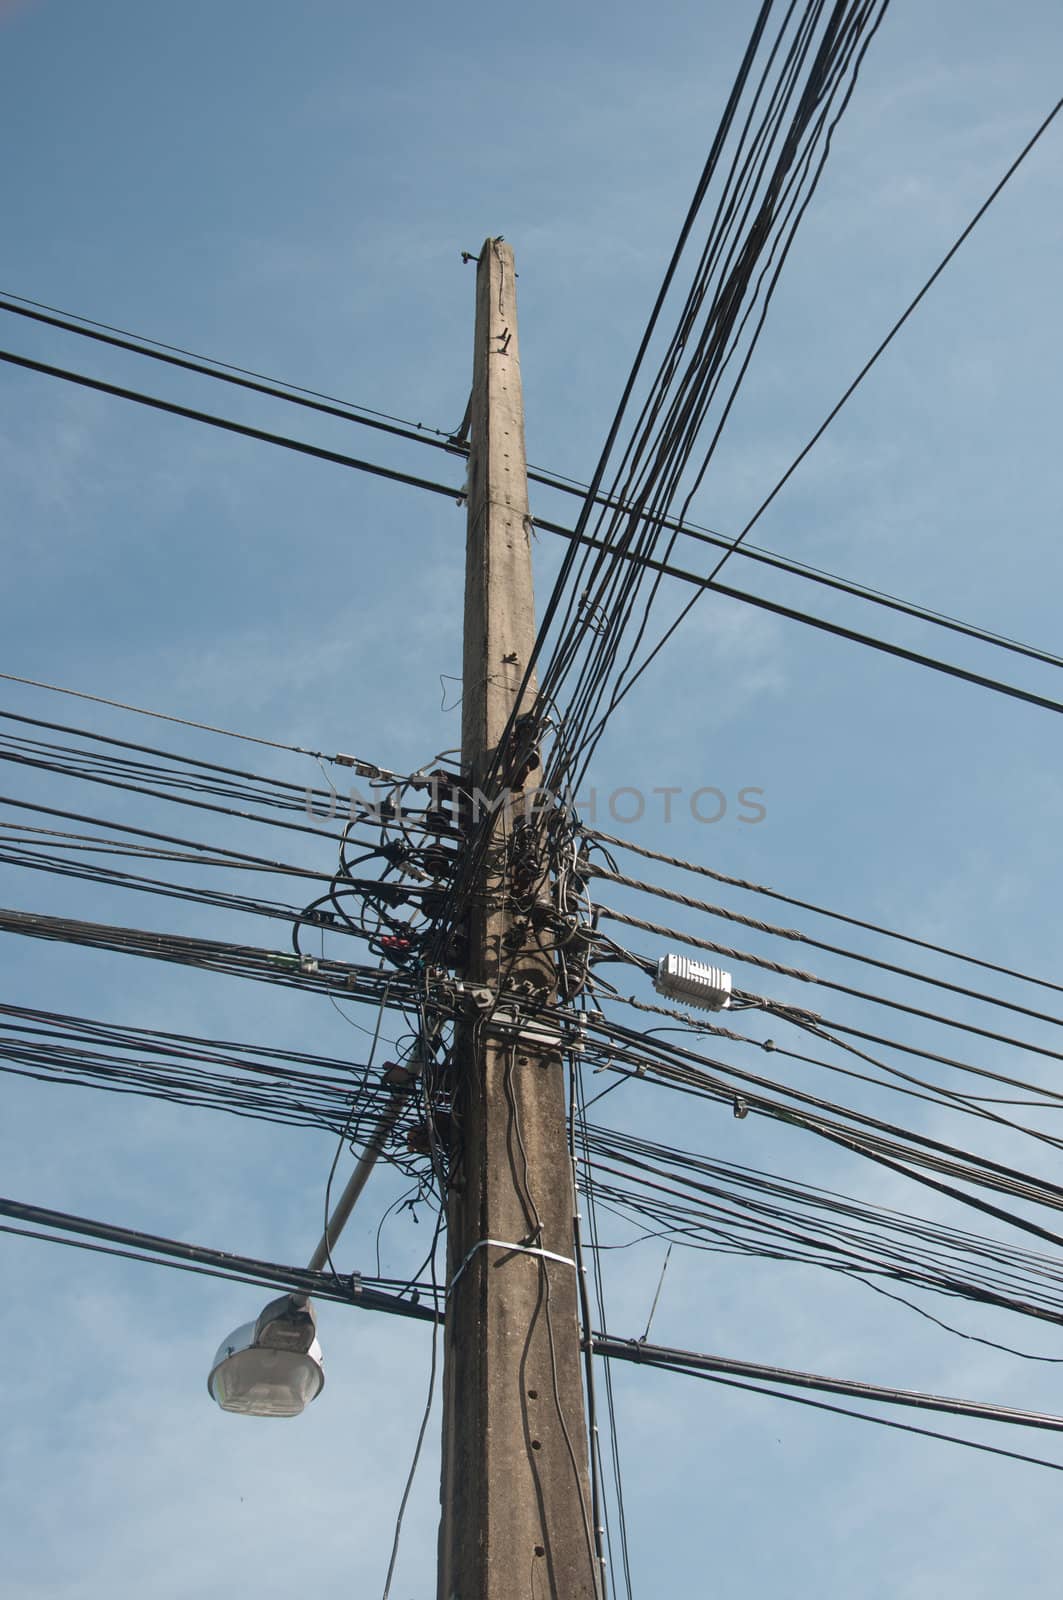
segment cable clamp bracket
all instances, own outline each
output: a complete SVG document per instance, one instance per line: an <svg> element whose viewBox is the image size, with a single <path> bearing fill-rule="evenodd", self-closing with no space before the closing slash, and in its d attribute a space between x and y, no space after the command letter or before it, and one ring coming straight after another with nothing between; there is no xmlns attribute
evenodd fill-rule
<svg viewBox="0 0 1063 1600"><path fill-rule="evenodd" d="M447 1289L448 1298L477 1251L489 1247L494 1247L506 1251L538 1257L576 1268L576 1264L573 1259L541 1247L536 1247L489 1238L485 1238L476 1242L469 1250L452 1277Z"/></svg>
<svg viewBox="0 0 1063 1600"><path fill-rule="evenodd" d="M472 983L462 980L456 980L453 984L453 991L456 996L465 1000L474 1010L485 1011L489 1009L495 1001L496 997L495 991L486 985Z"/></svg>
<svg viewBox="0 0 1063 1600"><path fill-rule="evenodd" d="M516 1008L500 1007L492 1014L487 1025L490 1031L500 1033L507 1038L513 1038L520 1047L536 1051L560 1052L567 1050L578 1052L583 1050L583 1037L582 1028L577 1028L574 1035L567 1030L543 1022L527 1020Z"/></svg>

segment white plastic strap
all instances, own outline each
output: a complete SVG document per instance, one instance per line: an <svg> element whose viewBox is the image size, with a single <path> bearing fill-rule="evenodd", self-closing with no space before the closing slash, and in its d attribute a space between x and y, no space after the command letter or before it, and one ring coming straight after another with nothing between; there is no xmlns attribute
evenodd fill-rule
<svg viewBox="0 0 1063 1600"><path fill-rule="evenodd" d="M554 1261L575 1268L576 1264L574 1260L547 1249L487 1238L479 1241L471 1247L451 1279L447 1292L448 1296L464 1272L471 1259L480 1249L491 1246L510 1252L522 1253Z"/></svg>

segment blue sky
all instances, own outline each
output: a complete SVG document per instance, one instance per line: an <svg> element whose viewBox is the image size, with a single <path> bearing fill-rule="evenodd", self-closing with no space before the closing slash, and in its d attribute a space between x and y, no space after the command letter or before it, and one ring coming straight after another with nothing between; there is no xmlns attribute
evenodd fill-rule
<svg viewBox="0 0 1063 1600"><path fill-rule="evenodd" d="M590 473L752 20L752 4L367 8L320 0L168 6L26 0L0 7L0 118L7 153L0 287L442 428L462 417L471 367L473 273L459 254L502 232L517 251L529 459L583 479ZM0 374L0 490L5 586L0 669L323 750L350 750L404 771L458 740L458 716L440 710L440 675L459 673L464 520L457 506L6 368ZM303 1419L273 1428L223 1416L206 1399L205 1372L220 1337L259 1308L257 1291L3 1238L5 1390L0 1485L9 1591L30 1600L288 1594L300 1582L327 1596L378 1590L428 1379L425 1330L323 1307L327 1389ZM763 787L768 814L761 826L641 823L640 841L1048 977L1058 972L1059 769L1052 716L709 597L622 708L595 761L597 785ZM1043 142L756 532L770 548L1052 649L1059 624L1059 129ZM636 1593L843 1594L856 1600L1034 1592L1052 1582L1061 1554L1052 1475L661 1374L618 1371L615 1377ZM1057 6L897 2L876 40L695 516L724 531L741 526L1057 98L1062 24ZM199 1112L7 1079L0 1128L4 1194L284 1262L305 1260L319 1233L330 1141ZM800 1268L674 1254L653 1329L664 1343L1061 1411L1058 1372L957 1340L877 1296ZM7 937L0 998L149 1026L362 1058L362 1038L315 996ZM446 459L147 366L5 317L0 346L433 476L459 476ZM900 1188L782 1131L632 1085L612 1097L615 1118L658 1137L900 1203ZM2 904L180 931L206 930L202 914L0 867ZM764 578L763 592L992 673L1002 663L905 623ZM438 1478L433 1444L410 1503L395 1596L432 1594ZM619 1253L606 1275L611 1329L641 1333L662 1258L653 1245ZM6 684L0 705L137 739L130 717ZM375 1229L396 1188L381 1174L343 1242L343 1265L372 1270ZM179 812L66 784L66 804L155 826L186 824ZM416 1265L425 1248L427 1217L385 1225L384 1271ZM1055 1356L1052 1328L1012 1328L960 1306L961 1326ZM226 743L174 728L159 742L225 762ZM263 751L253 765L303 783L319 775L301 759ZM210 933L269 943L270 929L216 913ZM1048 671L1003 663L1001 675L1055 695ZM541 597L559 557L543 534L535 551ZM533 508L566 521L572 505L535 490ZM986 1045L976 1059L1007 1070L1005 1048ZM3 792L41 792L17 773Z"/></svg>

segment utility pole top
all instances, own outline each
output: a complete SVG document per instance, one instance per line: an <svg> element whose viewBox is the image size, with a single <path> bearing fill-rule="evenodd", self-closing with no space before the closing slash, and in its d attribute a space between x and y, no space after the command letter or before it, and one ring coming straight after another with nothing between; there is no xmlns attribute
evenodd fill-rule
<svg viewBox="0 0 1063 1600"><path fill-rule="evenodd" d="M514 257L510 244L491 237L483 244L477 267L473 384L470 408L471 441L468 484L468 529L462 718L463 760L475 781L483 775L483 764L493 756L509 719L534 644L535 624L530 555L530 531ZM525 710L535 692L532 678L520 709Z"/></svg>

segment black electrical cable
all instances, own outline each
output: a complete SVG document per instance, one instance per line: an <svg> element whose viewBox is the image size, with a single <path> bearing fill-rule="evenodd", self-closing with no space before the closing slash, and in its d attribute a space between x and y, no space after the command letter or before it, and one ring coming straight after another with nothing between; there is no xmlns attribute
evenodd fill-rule
<svg viewBox="0 0 1063 1600"><path fill-rule="evenodd" d="M872 636L811 615L643 555L636 555L623 549L614 550L605 542L545 519L534 518L534 526L564 536L573 543L611 551L615 558L715 592L904 660L1045 709L1063 711L1059 702ZM1 360L252 438L461 501L461 489L424 479L280 435L273 434L66 370L40 363L0 350ZM253 737L174 717L165 718L173 721L238 738ZM959 630L988 643L999 644L1005 641L965 624ZM1020 653L1054 666L1060 663L1029 646L1016 646ZM257 738L253 742L319 756L330 761L336 758ZM52 690L55 686L0 672L0 677ZM85 696L105 704L121 705L102 696ZM121 707L141 714L165 716L130 706ZM920 613L922 620L933 621L934 617Z"/></svg>
<svg viewBox="0 0 1063 1600"><path fill-rule="evenodd" d="M800 1022L795 1013L782 1019L804 1027L846 1053L851 1048L826 1031L849 1032L873 1042L1018 1089L1040 1098L1033 1099L965 1094L961 1096L939 1084L903 1073L859 1052L852 1052L887 1074L886 1078L874 1077L826 1060L787 1048L773 1039L760 1039L698 1019L693 1014L638 1001L633 996L619 997L622 1003L647 1012L677 1017L679 1024L674 1030L663 1027L647 1030L646 1036L669 1031L723 1038L874 1085L913 1098L980 1116L982 1103L1025 1106L1041 1110L1063 1110L1063 1092L1010 1077L953 1057L944 1056L892 1040L859 1032L822 1019L823 1028ZM609 1088L596 1097L596 1101L611 1092Z"/></svg>
<svg viewBox="0 0 1063 1600"><path fill-rule="evenodd" d="M607 1362L605 1384L614 1493L617 1511L619 1541L627 1600L634 1600L623 1479L616 1422L615 1398L610 1367ZM590 1240L594 1266L594 1281L600 1328L606 1331L607 1325L595 1186L584 1168L583 1192L587 1201ZM581 1073L572 1068L570 1075L569 1144L573 1172L578 1183L580 1165L576 1150L577 1110L585 1160L587 1155L586 1101ZM588 1363L593 1353L586 1336L591 1332L585 1271L582 1266L582 1247L577 1206L576 1238L577 1248L576 1254L583 1318L583 1330ZM611 1568L612 1564L611 1525L607 1522ZM592 1437L592 1444L600 1451L600 1437ZM597 1433L592 1425L592 1436Z"/></svg>
<svg viewBox="0 0 1063 1600"><path fill-rule="evenodd" d="M755 304L769 273L773 274L751 340L755 344L786 251L821 172L833 129L850 96L863 55L885 13L885 4L840 2L820 30L825 6L809 4L786 47L792 6L763 65L701 259L679 323L621 459L611 498L646 510L642 526L638 514L612 516L608 552L630 549L648 555L659 529L653 518L665 514L716 388L746 326L741 303L764 257L749 307ZM589 618L601 611L606 618L581 668L572 702L564 714L566 744L579 737L597 697L604 692L605 676L634 605L639 581L600 554L586 579L574 578L575 552L569 549L546 609L517 700L521 702L544 642L562 608L561 637L540 678L536 719L557 702L561 679L575 667ZM770 6L762 11L673 260L674 267L704 200L757 55ZM450 894L448 910L458 916L488 842L485 829L469 848L461 878ZM511 717L482 787L492 789L511 742L515 719ZM689 343L694 349L671 403L667 397L683 351ZM620 412L590 491L596 495L618 431ZM556 754L544 771L547 788L561 793ZM768 96L758 133L746 144L761 94ZM708 320L696 339L693 326L704 302L709 305ZM582 509L576 534L585 532L591 506ZM718 271L719 283L710 297L710 278ZM743 362L731 392L732 400L745 368ZM785 247L776 261L777 247L785 235Z"/></svg>
<svg viewBox="0 0 1063 1600"><path fill-rule="evenodd" d="M420 1460L435 1393L438 1358L438 1339L440 1319L437 1315L433 1319L429 1375L427 1394L413 1454L397 1514L392 1546L381 1600L389 1600L399 1549L404 1516ZM429 1257L433 1302L437 1300L438 1291L435 1262L436 1249L443 1224L444 1208L441 1202Z"/></svg>
<svg viewBox="0 0 1063 1600"><path fill-rule="evenodd" d="M728 957L799 981L827 989L894 1010L1031 1053L1063 1061L1063 1053L1046 1046L983 1028L976 1024L945 1016L884 996L856 989L839 981L805 971L689 934L681 934L662 925L603 906L595 906L600 917L650 932L657 936ZM787 1011L786 1006L779 1006L780 1011Z"/></svg>
<svg viewBox="0 0 1063 1600"><path fill-rule="evenodd" d="M955 994L1057 1026L1063 1026L1063 1018L1036 1010L982 990L976 990L869 955L830 943L798 930L780 927L747 915L685 895L678 891L655 885L595 865L589 869L589 876L616 883L653 897L661 898L768 935L803 944L886 972L948 991Z"/></svg>
<svg viewBox="0 0 1063 1600"><path fill-rule="evenodd" d="M175 845L225 859L225 863L289 875L322 878L324 874L218 845L204 843L139 827L112 819L106 819L45 805L39 802L23 800L12 796L0 795L0 804L22 810L89 825L103 826L138 837Z"/></svg>
<svg viewBox="0 0 1063 1600"><path fill-rule="evenodd" d="M749 1167L674 1149L612 1129L583 1125L585 1171L581 1171L581 1188L589 1197L597 1189L626 1211L661 1224L675 1242L700 1247L706 1238L723 1238L742 1253L824 1267L852 1278L877 1275L927 1290L1063 1326L1063 1259L1034 1253L934 1221Z"/></svg>
<svg viewBox="0 0 1063 1600"><path fill-rule="evenodd" d="M38 1069L33 1075L65 1083L71 1070L88 1074L92 1085L144 1088L144 1092L184 1091L198 1102L238 1111L248 1102L268 1111L298 1111L311 1115L320 1125L349 1127L353 1110L378 1112L394 1105L394 1095L385 1084L370 1086L367 1070L348 1060L327 1055L138 1027L0 1002L0 1058Z"/></svg>
<svg viewBox="0 0 1063 1600"><path fill-rule="evenodd" d="M193 850L168 849L135 843L130 840L50 828L3 818L0 822L0 845L12 848L53 852L57 861L67 861L91 855L114 856L142 863L153 862L259 872L269 876L291 876L299 878L320 879L328 876L324 872L291 864L269 864L264 857L261 866L238 860L224 860L209 853L198 854Z"/></svg>
<svg viewBox="0 0 1063 1600"><path fill-rule="evenodd" d="M1063 1463L1055 1462L958 1436L843 1407L785 1391L748 1383L707 1372L697 1372L683 1368L670 1368L662 1362L660 1369L674 1371L741 1391L764 1395L823 1411L954 1444L986 1453L1063 1472Z"/></svg>
<svg viewBox="0 0 1063 1600"><path fill-rule="evenodd" d="M299 958L295 954L230 943L6 909L0 909L0 932L15 933L48 941L68 943L198 967L202 969L324 994L346 994L347 998L378 1001L382 981L389 982L395 991L394 1008L400 1010L418 995L418 978L400 971L382 975L378 969L345 962Z"/></svg>
<svg viewBox="0 0 1063 1600"><path fill-rule="evenodd" d="M323 1237L329 1270L338 1278L332 1258L329 1231L332 1212L331 1201L332 1188L340 1157L350 1135L352 1122L356 1107L356 1101L352 1096L351 1109L341 1129L325 1185L323 1208ZM363 1095L367 1087L381 1033L383 1018L390 986L385 986L381 996L369 1053L358 1088Z"/></svg>
<svg viewBox="0 0 1063 1600"><path fill-rule="evenodd" d="M137 706L78 690L8 673L0 672L0 680L11 682L101 704L132 713L263 746L309 756L315 759L332 761L336 759L318 751L221 728L216 726Z"/></svg>
<svg viewBox="0 0 1063 1600"><path fill-rule="evenodd" d="M1054 668L1063 668L1062 656L936 610L758 546L747 544L735 547L733 539L698 524L669 517L657 518L659 528L723 550L770 568L897 613ZM608 549L604 542L587 536L578 536L573 529L532 516L533 527L574 539L592 548ZM568 486L551 475L529 469L528 478L568 494L585 497L586 486ZM644 559L643 564L656 571L692 582L704 581L695 574L685 574L668 563ZM635 507L600 495L594 503L631 514ZM630 561L642 559L618 549L618 558ZM722 592L746 598L743 592L719 588Z"/></svg>
<svg viewBox="0 0 1063 1600"><path fill-rule="evenodd" d="M10 293L0 300L1 310L257 392L451 453L466 454L469 447L440 431L292 384L152 340L144 339L108 325L51 307ZM735 546L734 541L711 529L665 517L659 519L660 527L824 586L1052 666L1063 667L1063 658L914 603L755 546ZM586 501L590 486L530 464L527 469L528 480ZM622 510L630 509L598 493L592 503ZM437 485L439 493L452 493L446 485ZM271 745L275 741L254 741Z"/></svg>
<svg viewBox="0 0 1063 1600"><path fill-rule="evenodd" d="M617 549L613 553L616 560L647 568L694 586L700 591L711 589L716 593L888 655L1031 705L1056 712L1063 712L1063 703L945 661L901 646L858 630L852 629L746 591L737 589L665 562ZM578 534L564 526L536 518L534 526L574 541L590 545L604 551L610 548L604 541Z"/></svg>
<svg viewBox="0 0 1063 1600"><path fill-rule="evenodd" d="M0 361L36 373L64 380L91 390L127 400L161 412L205 424L233 434L270 444L297 453L458 500L462 498L462 489L440 484L359 458L245 424L101 380L79 372L30 359L5 350L0 350Z"/></svg>
<svg viewBox="0 0 1063 1600"><path fill-rule="evenodd" d="M35 851L5 848L5 841L0 838L0 862L54 875L211 907L291 923L300 919L301 914L298 906L204 886L181 885L173 882L120 871L112 867L62 861ZM340 923L332 923L329 931L347 934L352 931Z"/></svg>
<svg viewBox="0 0 1063 1600"><path fill-rule="evenodd" d="M771 0L763 0L702 173L677 240L589 486L588 493L577 522L576 536L584 533L602 484L620 429L659 319L695 223L720 159L756 59L771 10ZM574 542L562 563L562 567L542 618L531 658L525 665L524 677L516 698L517 705L522 703L575 562ZM512 719L501 741L504 746L512 732Z"/></svg>
<svg viewBox="0 0 1063 1600"><path fill-rule="evenodd" d="M215 1251L213 1255L223 1255L224 1267L214 1267L158 1255L44 1233L40 1230L16 1228L0 1224L0 1232L41 1242L60 1244L146 1263L249 1284L271 1290L279 1287L297 1294L311 1293L318 1298L337 1299L335 1290L326 1277L324 1282L308 1289L305 1281L308 1275L298 1269L284 1269ZM951 1443L1054 1470L1063 1470L1060 1464L980 1442L845 1408L796 1394L688 1368L677 1368L682 1374L773 1397ZM383 1292L361 1279L355 1279L343 1303L439 1324L441 1313L432 1307ZM54 1227L82 1221L56 1213L45 1214ZM159 1241L145 1235L135 1235L156 1249L172 1241ZM132 1230L111 1230L128 1238ZM665 1363L651 1363L663 1370L670 1370ZM610 1350L607 1355L616 1360L618 1352ZM0 1201L0 1210L11 1203Z"/></svg>
<svg viewBox="0 0 1063 1600"><path fill-rule="evenodd" d="M726 1357L654 1346L635 1340L622 1340L595 1334L593 1340L596 1353L607 1357L649 1365L667 1366L670 1371L689 1372L708 1371L727 1376L782 1383L788 1386L1002 1424L1063 1433L1063 1417L1043 1413L814 1374Z"/></svg>
<svg viewBox="0 0 1063 1600"><path fill-rule="evenodd" d="M989 209L1063 108L1063 97L1051 109L914 297L795 459L751 517L710 576L715 576L733 551L738 547L855 392Z"/></svg>
<svg viewBox="0 0 1063 1600"><path fill-rule="evenodd" d="M894 1158L886 1163L912 1180L940 1188L912 1167L943 1172L970 1184L988 1188L1056 1210L1063 1210L1063 1187L1046 1178L1034 1178L987 1156L977 1156L954 1145L752 1073L732 1063L725 1064L673 1043L646 1037L618 1023L588 1014L584 1022L588 1041L595 1050L598 1037L608 1041L608 1066L644 1078L652 1072L655 1081L689 1094L704 1095L731 1105L740 1097L746 1110L801 1128L854 1153L875 1160ZM1063 1243L1061 1237L1014 1214L987 1205L973 1196L949 1189L950 1196L1057 1245ZM795 1105L785 1105L772 1096L784 1094ZM719 1072L730 1074L730 1079L715 1076Z"/></svg>
<svg viewBox="0 0 1063 1600"><path fill-rule="evenodd" d="M592 1326L590 1304L583 1250L582 1219L578 1204L573 1208L573 1259L575 1264L581 1343L583 1353L586 1424L591 1496L591 1520L595 1536L595 1546L603 1590L607 1574L611 1579L613 1564L613 1548L611 1519L603 1491L603 1473L594 1365L588 1339ZM570 1058L568 1078L567 1144L572 1173L577 1173L576 1136L577 1078L574 1064ZM600 1257L594 1256L598 1294L601 1303ZM615 1449L614 1420L611 1407L610 1435ZM615 1580L612 1580L613 1595L616 1600ZM605 1548L601 1545L604 1530Z"/></svg>
<svg viewBox="0 0 1063 1600"><path fill-rule="evenodd" d="M315 799L329 796L326 791L279 777L236 768L173 750L124 739L80 726L60 723L8 710L0 710L0 719L7 722L73 736L87 741L96 746L109 746L117 750L134 752L136 756L151 756L219 777L264 785L305 798L309 794ZM53 746L42 743L41 748L69 749L74 747ZM302 755L310 752L297 751ZM78 752L87 755L91 752Z"/></svg>
<svg viewBox="0 0 1063 1600"><path fill-rule="evenodd" d="M681 521L709 462L756 345L785 260L822 173L836 127L852 95L864 56L885 14L885 5L837 5L817 42L816 32L822 7L808 5L782 67L782 77L740 173L733 167L731 182L737 184L727 210L719 210L683 316L644 413L645 420L619 469L629 471L623 497L630 498L637 468L643 486L639 498L646 520L632 517L623 532L614 519L611 542L649 552L660 531L654 516L669 509L701 428L753 311L760 307L737 372L679 517ZM566 775L577 784L603 725L602 718L587 732L605 696L641 579L623 576L614 561L591 594L593 604L610 613L609 639L601 639L584 655L566 718L569 741L578 745L584 767ZM562 678L574 668L583 630L578 617L542 675L542 690L557 699ZM681 353L693 339L694 320L703 303L709 312L677 385L672 386ZM633 661L659 587L654 581L627 661ZM629 667L623 666L609 705L614 704ZM671 387L673 395L660 427L657 422ZM604 568L601 555L591 570L593 582ZM717 283L710 283L719 262Z"/></svg>
<svg viewBox="0 0 1063 1600"><path fill-rule="evenodd" d="M278 1287L299 1295L337 1299L369 1309L387 1310L419 1320L439 1320L435 1308L406 1301L378 1289L373 1282L356 1275L341 1293L331 1275L272 1263L188 1243L0 1197L0 1215L32 1224L38 1228L51 1228L143 1252L150 1252L161 1259L154 1264L167 1265L183 1264L195 1270L210 1269L225 1276L241 1274L266 1287Z"/></svg>
<svg viewBox="0 0 1063 1600"><path fill-rule="evenodd" d="M780 902L842 923L995 973L1063 994L1063 984L1027 974L907 933L903 933L781 892L767 886L726 874L705 865L655 851L629 838L622 838L584 827L581 831L590 843L600 842L615 849L622 849L741 890L770 898Z"/></svg>
<svg viewBox="0 0 1063 1600"><path fill-rule="evenodd" d="M336 814L336 791L320 789L277 776L240 769L171 750L0 709L0 720L87 740L90 748L0 733L0 760L33 766L82 779L125 786L120 780L139 779L148 783L140 792L196 806L199 802L185 798L186 791L244 800L281 810L301 812L315 819L331 820ZM378 823L383 820L382 806L391 801L372 802L352 790L349 805L350 821ZM404 827L446 838L455 831L447 827L428 829L420 817L408 814L402 818ZM377 768L370 769L378 774L370 783L393 792L396 783L410 782ZM239 816L320 834L322 830L289 823L280 824L239 811ZM150 784L170 783L180 794L164 794ZM365 768L369 765L351 758L332 758L343 764ZM326 803L324 813L317 812L318 801Z"/></svg>
<svg viewBox="0 0 1063 1600"><path fill-rule="evenodd" d="M762 516L910 317L998 196L1063 108L1061 98L1044 119L986 199L824 420L733 541L730 549L725 551L695 595L684 607L640 665L614 693L605 714L590 737L599 736L605 719L613 713L675 632L707 587L719 587L714 582L722 567ZM785 608L768 607L786 615ZM897 646L890 653L903 654ZM957 668L954 675L963 676Z"/></svg>
<svg viewBox="0 0 1063 1600"><path fill-rule="evenodd" d="M149 785L138 784L106 776L102 771L78 770L67 767L65 771L66 775L112 788L174 803L267 826L314 836L337 840L341 836L309 823L298 823L278 817L265 817L255 813L223 806L196 799L186 794L174 793ZM24 755L16 756L9 751L0 750L0 759L41 771L65 772L62 765Z"/></svg>
<svg viewBox="0 0 1063 1600"><path fill-rule="evenodd" d="M464 455L467 449L441 432L414 424L313 391L186 351L82 318L73 321L71 315L29 300L17 305L11 302L23 298L0 292L0 310L134 354L316 412L459 455Z"/></svg>

